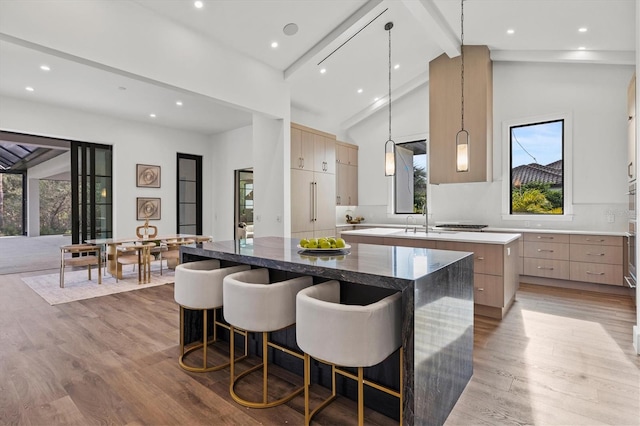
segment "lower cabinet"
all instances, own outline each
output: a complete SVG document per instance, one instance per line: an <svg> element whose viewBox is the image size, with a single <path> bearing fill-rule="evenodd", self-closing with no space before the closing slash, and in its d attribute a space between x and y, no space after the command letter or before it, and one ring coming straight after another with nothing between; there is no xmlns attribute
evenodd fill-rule
<svg viewBox="0 0 640 426"><path fill-rule="evenodd" d="M535 277L557 279L618 286L622 286L624 282L623 274L624 244L623 237L606 235L588 234L525 233L523 240L523 275Z"/></svg>
<svg viewBox="0 0 640 426"><path fill-rule="evenodd" d="M515 299L515 295L519 284L519 240L514 241L506 245L429 240L421 238L399 238L378 236L348 235L347 243L361 243L425 248L469 252L474 252L474 291L475 313L481 315L501 319L505 314Z"/></svg>

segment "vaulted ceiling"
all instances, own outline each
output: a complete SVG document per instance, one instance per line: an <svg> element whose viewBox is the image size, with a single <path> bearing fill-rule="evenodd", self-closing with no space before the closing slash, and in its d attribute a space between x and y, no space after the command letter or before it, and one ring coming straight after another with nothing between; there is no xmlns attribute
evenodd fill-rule
<svg viewBox="0 0 640 426"><path fill-rule="evenodd" d="M383 25L392 21L392 64L400 66L392 72L393 100L428 82L428 62L444 52L452 56L459 54L460 34L460 2L455 0L205 0L203 8L197 9L191 0L121 0L203 35L213 42L253 58L281 72L290 86L292 107L322 116L346 130L385 105L388 88L388 34ZM66 57L18 43L0 28L0 94L140 121L149 121L151 111L157 114L156 124L211 134L247 125L252 115L198 94L180 92L129 74L117 73ZM635 0L466 0L464 4L465 44L488 44L494 61L530 61L617 64L635 65ZM299 30L293 35L286 35L282 30L293 22ZM188 108L175 108L176 99L181 99ZM40 70L42 63L50 66L50 72ZM3 5L15 0L1 0L0 15ZM39 89L32 92L24 90L27 86ZM142 32L146 22L139 22Z"/></svg>

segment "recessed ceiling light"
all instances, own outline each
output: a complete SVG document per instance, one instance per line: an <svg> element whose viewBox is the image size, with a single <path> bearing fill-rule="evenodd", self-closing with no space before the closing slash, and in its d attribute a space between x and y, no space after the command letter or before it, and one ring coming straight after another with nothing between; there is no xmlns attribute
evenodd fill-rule
<svg viewBox="0 0 640 426"><path fill-rule="evenodd" d="M25 90L31 92L35 91L34 90L34 88L30 86L25 87Z"/></svg>
<svg viewBox="0 0 640 426"><path fill-rule="evenodd" d="M513 29L507 29L507 34L511 35L515 33L515 30Z"/></svg>
<svg viewBox="0 0 640 426"><path fill-rule="evenodd" d="M271 47L273 48L277 48L278 47L278 43L275 41L271 43Z"/></svg>
<svg viewBox="0 0 640 426"><path fill-rule="evenodd" d="M176 100L176 105L179 106L183 106L183 102L179 100L177 102Z"/></svg>
<svg viewBox="0 0 640 426"><path fill-rule="evenodd" d="M287 23L283 28L283 33L288 36L290 36L295 35L298 31L298 25L294 23Z"/></svg>
<svg viewBox="0 0 640 426"><path fill-rule="evenodd" d="M399 69L400 65L398 64L397 63L394 67L394 69L397 69L395 70Z"/></svg>
<svg viewBox="0 0 640 426"><path fill-rule="evenodd" d="M152 113L148 115L150 116L148 117L155 118L156 118L156 114Z"/></svg>
<svg viewBox="0 0 640 426"><path fill-rule="evenodd" d="M50 71L50 67L47 65L41 65L40 68L41 70L46 71Z"/></svg>
<svg viewBox="0 0 640 426"><path fill-rule="evenodd" d="M357 93L362 93L363 92L363 88L362 90L361 88L357 90Z"/></svg>
<svg viewBox="0 0 640 426"><path fill-rule="evenodd" d="M578 50L586 50L586 47L582 46L578 47Z"/></svg>
<svg viewBox="0 0 640 426"><path fill-rule="evenodd" d="M203 1L196 1L195 0L194 5L197 9L202 9L204 5Z"/></svg>
<svg viewBox="0 0 640 426"><path fill-rule="evenodd" d="M584 33L585 31L586 33L588 29L586 27L582 27L578 29L578 31Z"/></svg>
<svg viewBox="0 0 640 426"><path fill-rule="evenodd" d="M320 73L323 74L327 73L326 72L326 70L327 69L324 68L320 69Z"/></svg>

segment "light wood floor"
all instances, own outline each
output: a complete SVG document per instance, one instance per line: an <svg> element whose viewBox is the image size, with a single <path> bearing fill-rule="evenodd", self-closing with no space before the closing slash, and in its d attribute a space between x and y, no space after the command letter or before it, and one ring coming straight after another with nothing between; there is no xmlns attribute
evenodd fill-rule
<svg viewBox="0 0 640 426"><path fill-rule="evenodd" d="M177 364L178 310L173 300L173 285L167 285L51 307L20 281L20 275L0 276L0 424L38 425L99 424L217 425L286 424L303 424L303 400L300 396L284 406L266 410L254 410L237 406L228 395L228 369L209 374L189 374L180 369ZM475 335L474 376L447 421L448 425L540 424L545 425L640 424L640 357L633 354L630 341L634 315L631 298L523 285L510 312L502 322L476 316ZM343 399L318 416L318 424L353 424L354 404ZM395 424L391 419L368 411L367 424ZM300 383L298 378L276 371L281 379L274 392L288 386L287 381Z"/></svg>

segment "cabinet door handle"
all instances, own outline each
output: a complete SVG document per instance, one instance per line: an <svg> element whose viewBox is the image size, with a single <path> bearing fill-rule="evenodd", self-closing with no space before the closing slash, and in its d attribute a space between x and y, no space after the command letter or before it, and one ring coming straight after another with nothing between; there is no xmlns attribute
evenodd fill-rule
<svg viewBox="0 0 640 426"><path fill-rule="evenodd" d="M632 170L632 168L633 162L630 162L628 166L628 177L633 177Z"/></svg>
<svg viewBox="0 0 640 426"><path fill-rule="evenodd" d="M477 288L478 291L484 291L484 288Z"/></svg>
<svg viewBox="0 0 640 426"><path fill-rule="evenodd" d="M586 254L589 256L603 256L606 254L604 253L590 253L590 252Z"/></svg>
<svg viewBox="0 0 640 426"><path fill-rule="evenodd" d="M317 198L317 182L314 182L314 222L317 222L317 203L318 205Z"/></svg>
<svg viewBox="0 0 640 426"><path fill-rule="evenodd" d="M537 249L538 252L547 252L552 253L555 251L551 249Z"/></svg>
<svg viewBox="0 0 640 426"><path fill-rule="evenodd" d="M479 256L475 258L477 259L475 260L481 261L485 260L485 258L481 256Z"/></svg>
<svg viewBox="0 0 640 426"><path fill-rule="evenodd" d="M606 239L591 240L593 239L587 238L586 237L586 241L600 242L604 242L605 240Z"/></svg>
<svg viewBox="0 0 640 426"><path fill-rule="evenodd" d="M554 237L552 236L537 236L537 239L554 239Z"/></svg>
<svg viewBox="0 0 640 426"><path fill-rule="evenodd" d="M586 271L586 274L591 275L597 275L601 276L606 274L603 272L596 272Z"/></svg>
<svg viewBox="0 0 640 426"><path fill-rule="evenodd" d="M554 268L552 267L548 267L538 266L537 269L542 270L554 270Z"/></svg>
<svg viewBox="0 0 640 426"><path fill-rule="evenodd" d="M310 182L310 221L313 222L314 220L314 205L315 201L314 192L314 182Z"/></svg>

